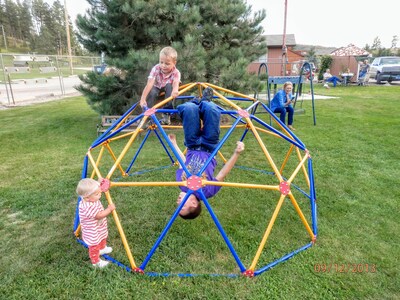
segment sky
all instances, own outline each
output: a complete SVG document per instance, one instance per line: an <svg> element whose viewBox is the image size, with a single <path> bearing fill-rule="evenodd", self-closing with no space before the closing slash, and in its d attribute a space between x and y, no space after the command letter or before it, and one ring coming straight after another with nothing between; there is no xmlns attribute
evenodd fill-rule
<svg viewBox="0 0 400 300"><path fill-rule="evenodd" d="M397 6L398 0L379 0L373 5L367 5L368 1L362 0L287 0L286 34L294 34L297 44L332 47L342 47L352 44L362 48L367 44L371 46L375 38L379 37L382 47L388 48L392 45L393 36L397 35L400 39L400 20ZM283 34L285 9L285 0L246 0L252 7L254 11L265 9L267 15L263 23L264 34ZM88 3L84 0L60 0L62 4L66 1L67 10L74 22L77 14L84 14L89 7ZM46 0L50 5L55 1ZM400 46L400 40L396 45Z"/></svg>

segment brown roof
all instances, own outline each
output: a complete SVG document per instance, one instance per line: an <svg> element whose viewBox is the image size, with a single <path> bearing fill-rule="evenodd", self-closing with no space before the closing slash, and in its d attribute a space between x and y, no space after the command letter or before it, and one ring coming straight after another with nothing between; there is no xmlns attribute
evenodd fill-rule
<svg viewBox="0 0 400 300"><path fill-rule="evenodd" d="M336 56L366 56L370 54L369 52L363 49L359 48L352 44L350 44L346 47L342 47L337 49L332 52L331 51L331 55Z"/></svg>
<svg viewBox="0 0 400 300"><path fill-rule="evenodd" d="M265 35L266 41L268 47L277 47L277 46L281 47L283 43L283 35L281 34L278 34L274 35ZM292 46L296 45L295 36L294 34L286 34L286 46Z"/></svg>

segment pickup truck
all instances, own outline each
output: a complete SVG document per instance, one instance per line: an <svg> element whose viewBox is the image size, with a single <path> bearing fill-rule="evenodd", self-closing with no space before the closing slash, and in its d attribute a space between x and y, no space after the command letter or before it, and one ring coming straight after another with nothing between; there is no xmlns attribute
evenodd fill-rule
<svg viewBox="0 0 400 300"><path fill-rule="evenodd" d="M392 56L385 57L376 57L373 61L370 67L369 71L370 77L375 79L378 84L382 82L382 81L386 81L390 83L393 81L400 81L400 57Z"/></svg>

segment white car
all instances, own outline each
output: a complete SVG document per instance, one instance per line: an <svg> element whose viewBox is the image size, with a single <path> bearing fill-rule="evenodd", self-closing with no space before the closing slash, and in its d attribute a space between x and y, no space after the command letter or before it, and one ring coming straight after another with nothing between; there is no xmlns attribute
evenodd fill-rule
<svg viewBox="0 0 400 300"><path fill-rule="evenodd" d="M385 57L379 57L375 58L370 66L369 73L371 78L375 78L378 84L382 81L392 82L393 81L400 81L400 57L392 56Z"/></svg>

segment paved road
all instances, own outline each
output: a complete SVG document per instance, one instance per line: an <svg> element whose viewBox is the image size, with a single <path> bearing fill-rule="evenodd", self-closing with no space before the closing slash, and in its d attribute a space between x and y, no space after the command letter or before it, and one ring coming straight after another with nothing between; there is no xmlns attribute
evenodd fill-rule
<svg viewBox="0 0 400 300"><path fill-rule="evenodd" d="M75 86L79 85L81 82L77 75L62 78L56 77L45 79L13 80L11 86L8 84L0 83L0 105L4 106L13 105L20 105L29 102L42 102L52 100L52 98L61 98L68 96L81 95L75 88Z"/></svg>

